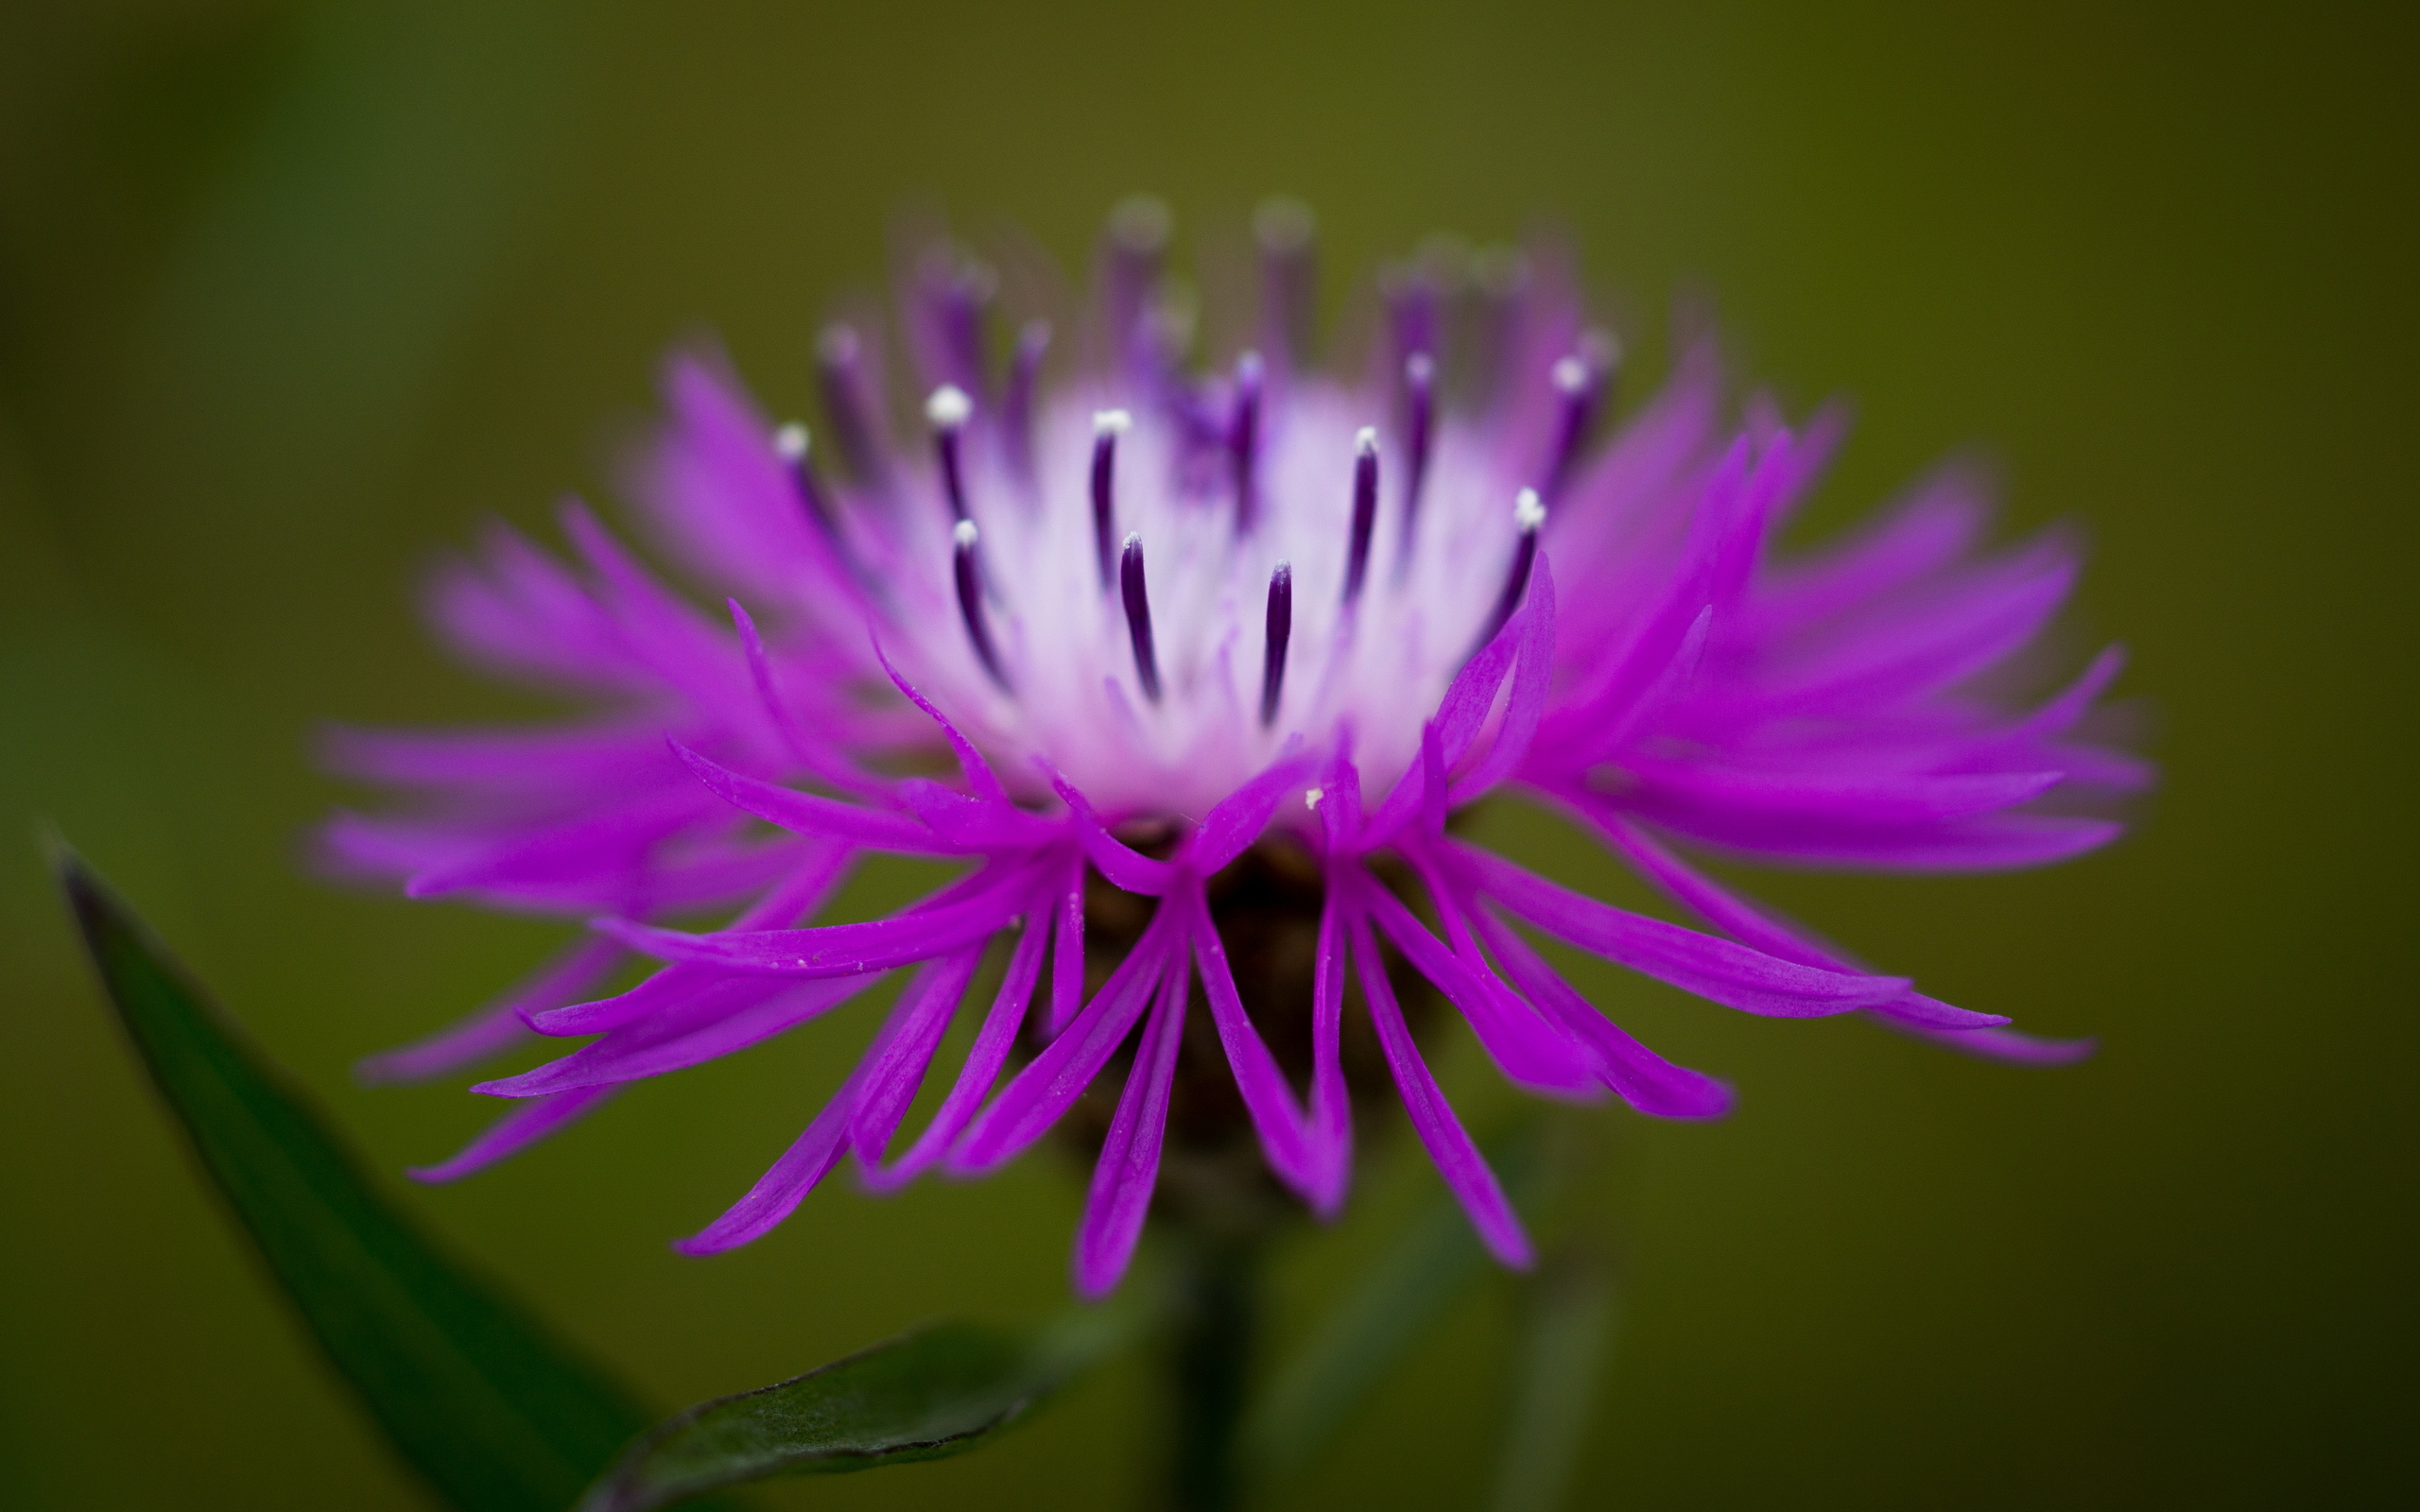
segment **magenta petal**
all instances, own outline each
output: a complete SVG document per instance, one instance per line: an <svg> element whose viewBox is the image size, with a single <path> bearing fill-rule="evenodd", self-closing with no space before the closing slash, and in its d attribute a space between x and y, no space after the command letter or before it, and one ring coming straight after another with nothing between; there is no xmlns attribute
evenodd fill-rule
<svg viewBox="0 0 2420 1512"><path fill-rule="evenodd" d="M517 1106L480 1133L451 1159L434 1165L408 1168L407 1173L414 1180L434 1184L455 1181L502 1160L585 1115L619 1090L618 1086L604 1085L554 1094Z"/></svg>
<svg viewBox="0 0 2420 1512"><path fill-rule="evenodd" d="M1777 1017L1824 1017L1893 1000L1908 988L1907 979L1848 974L1810 967L1609 905L1560 886L1478 848L1449 841L1446 854L1458 868L1465 868L1479 891L1529 923L1565 941L1712 1001L1746 1012Z"/></svg>
<svg viewBox="0 0 2420 1512"><path fill-rule="evenodd" d="M979 945L926 965L905 991L898 1008L899 1025L872 1060L851 1125L851 1142L864 1171L878 1167L953 1019L984 951Z"/></svg>
<svg viewBox="0 0 2420 1512"><path fill-rule="evenodd" d="M1528 622L1525 613L1515 615L1487 646L1472 657L1451 681L1433 720L1443 765L1449 770L1463 758L1479 731L1520 646L1519 633ZM1416 765L1397 782L1371 816L1366 830L1372 844L1392 834L1413 818L1426 788Z"/></svg>
<svg viewBox="0 0 2420 1512"><path fill-rule="evenodd" d="M705 786L735 807L797 833L912 854L950 854L957 849L913 817L805 793L735 773L668 738L671 748Z"/></svg>
<svg viewBox="0 0 2420 1512"><path fill-rule="evenodd" d="M1610 813L1587 814L1610 844L1657 887L1719 928L1770 954L1824 969L1853 970L1855 963L1793 923L1783 920L1709 879L1632 824ZM1928 1029L1973 1033L2009 1023L2007 1017L1964 1010L1910 990L1887 1004L1875 1005L1875 1015L1897 1026L1927 1037ZM2017 1036L2019 1042L2033 1043L2028 1037Z"/></svg>
<svg viewBox="0 0 2420 1512"><path fill-rule="evenodd" d="M579 993L604 975L624 954L622 947L611 940L592 938L564 951L542 970L481 1009L435 1035L361 1060L355 1074L366 1083L419 1080L460 1070L528 1037L527 1018Z"/></svg>
<svg viewBox="0 0 2420 1512"><path fill-rule="evenodd" d="M1037 1141L1090 1085L1142 1015L1172 953L1182 946L1182 916L1174 906L1163 906L1098 993L1063 1033L1020 1073L973 1122L948 1160L949 1170L961 1175L982 1174L1007 1161Z"/></svg>
<svg viewBox="0 0 2420 1512"><path fill-rule="evenodd" d="M873 647L878 662L899 692L939 727L959 764L970 789L980 799L1005 802L1008 797L992 767L972 743L926 698L896 670L877 641Z"/></svg>
<svg viewBox="0 0 2420 1512"><path fill-rule="evenodd" d="M1375 921L1409 962L1448 998L1469 1022L1484 1048L1508 1078L1535 1091L1583 1098L1600 1095L1600 1077L1592 1055L1557 1026L1538 1017L1532 1007L1478 972L1430 933L1403 902L1364 872L1347 879L1359 911Z"/></svg>
<svg viewBox="0 0 2420 1512"><path fill-rule="evenodd" d="M786 1218L838 1160L846 1146L846 1135L860 1080L854 1074L795 1142L737 1203L698 1234L675 1243L673 1247L685 1255L701 1256L720 1252L754 1240Z"/></svg>
<svg viewBox="0 0 2420 1512"><path fill-rule="evenodd" d="M1173 883L1177 871L1169 863L1147 857L1113 837L1102 825L1083 794L1055 771L1047 772L1054 788L1072 813L1078 837L1086 855L1109 881L1123 890L1148 896L1163 895Z"/></svg>
<svg viewBox="0 0 2420 1512"><path fill-rule="evenodd" d="M1533 1263L1532 1251L1522 1226L1497 1181L1433 1080L1404 1022L1366 921L1354 920L1352 954L1376 1031L1409 1121L1445 1182L1469 1215L1483 1243L1501 1263L1525 1270Z"/></svg>
<svg viewBox="0 0 2420 1512"><path fill-rule="evenodd" d="M1287 1185L1307 1195L1317 1191L1319 1174L1305 1116L1293 1093L1241 1002L1222 943L1209 911L1200 878L1190 877L1174 900L1186 913L1192 946L1219 1037L1271 1171Z"/></svg>
<svg viewBox="0 0 2420 1512"><path fill-rule="evenodd" d="M1519 989L1595 1048L1605 1071L1607 1084L1634 1108L1657 1117L1697 1120L1720 1118L1729 1113L1734 1098L1729 1087L1713 1076L1668 1062L1616 1025L1583 997L1513 929L1480 907L1470 911L1476 927Z"/></svg>
<svg viewBox="0 0 2420 1512"><path fill-rule="evenodd" d="M663 1074L732 1054L821 1016L875 983L877 976L860 975L790 983L765 977L725 977L697 993L681 1010L618 1029L562 1057L515 1076L475 1084L471 1090L489 1096L528 1097Z"/></svg>
<svg viewBox="0 0 2420 1512"><path fill-rule="evenodd" d="M673 1245L682 1253L702 1256L732 1248L761 1236L787 1217L839 1160L847 1148L850 1125L873 1066L901 1026L908 1004L897 1005L847 1079L793 1143L743 1197L700 1233Z"/></svg>
<svg viewBox="0 0 2420 1512"><path fill-rule="evenodd" d="M734 971L821 977L867 972L928 959L994 934L1021 909L1034 879L1032 865L1002 866L997 882L979 872L987 884L946 904L868 922L814 928L694 935L609 919L596 920L595 928L644 953L661 958L720 967Z"/></svg>
<svg viewBox="0 0 2420 1512"><path fill-rule="evenodd" d="M889 784L858 770L845 756L810 739L780 695L771 662L754 622L735 598L725 601L740 639L761 709L784 746L798 762L820 780L863 798L876 799Z"/></svg>
<svg viewBox="0 0 2420 1512"><path fill-rule="evenodd" d="M2001 1063L2048 1067L2072 1064L2089 1057L2098 1049L2096 1039L2055 1040L2006 1028L1946 1030L1884 1020L1890 1026L1945 1048Z"/></svg>
<svg viewBox="0 0 2420 1512"><path fill-rule="evenodd" d="M905 1156L890 1165L867 1163L861 1173L868 1187L880 1193L898 1189L942 1158L974 1117L995 1084L1025 1021L1037 984L1046 939L1051 933L1049 917L1037 912L1028 921L1009 962L1000 988L955 1084L930 1124Z"/></svg>
<svg viewBox="0 0 2420 1512"><path fill-rule="evenodd" d="M1087 1298L1098 1298L1114 1289L1131 1263L1156 1182L1186 1005L1190 965L1181 954L1169 964L1157 1008L1150 1014L1095 1171L1076 1243L1072 1272L1076 1290Z"/></svg>
<svg viewBox="0 0 2420 1512"><path fill-rule="evenodd" d="M1257 839L1279 802L1302 788L1317 766L1313 756L1289 747L1289 752L1213 807L1188 839L1185 860L1199 875L1207 877L1232 862Z"/></svg>
<svg viewBox="0 0 2420 1512"><path fill-rule="evenodd" d="M1341 1018L1344 979L1344 937L1349 917L1344 888L1332 873L1322 907L1314 962L1313 1067L1310 1115L1316 1184L1309 1200L1320 1216L1331 1217L1340 1209L1349 1179L1354 1141L1349 1093L1341 1069Z"/></svg>
<svg viewBox="0 0 2420 1512"><path fill-rule="evenodd" d="M1084 870L1080 858L1074 867L1072 877L1058 903L1060 917L1053 946L1051 994L1043 1028L1046 1039L1055 1039L1074 1018L1081 1006L1084 971Z"/></svg>
<svg viewBox="0 0 2420 1512"><path fill-rule="evenodd" d="M528 1025L544 1035L562 1036L606 1032L661 1011L677 1008L720 979L717 972L692 964L666 966L630 990L615 996L525 1015ZM856 854L846 847L823 847L733 921L732 929L741 931L781 926L819 908L844 876ZM599 941L606 946L620 950L610 941Z"/></svg>
<svg viewBox="0 0 2420 1512"><path fill-rule="evenodd" d="M1451 799L1456 805L1473 800L1492 789L1519 767L1538 731L1548 695L1556 644L1554 583L1546 554L1541 552L1536 561L1518 636L1518 649L1512 688L1495 740L1484 757L1453 785Z"/></svg>

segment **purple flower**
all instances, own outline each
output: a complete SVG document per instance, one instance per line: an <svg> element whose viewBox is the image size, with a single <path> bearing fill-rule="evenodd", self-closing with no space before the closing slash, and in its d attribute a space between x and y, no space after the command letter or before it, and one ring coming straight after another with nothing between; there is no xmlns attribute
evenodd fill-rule
<svg viewBox="0 0 2420 1512"><path fill-rule="evenodd" d="M1207 378L1184 369L1185 321L1164 291L1165 211L1135 201L1112 219L1094 304L1063 361L1036 319L998 374L983 348L992 276L944 249L912 265L900 317L925 404L895 436L874 345L837 325L819 348L828 448L767 421L715 361L676 355L665 377L669 412L634 488L662 550L728 602L728 625L668 588L575 502L562 508L570 566L506 529L435 582L435 620L475 661L592 699L595 716L538 730L337 736L340 768L417 796L404 816L337 817L325 842L344 868L503 908L593 918L594 933L501 1001L433 1039L372 1060L376 1076L435 1075L538 1034L595 1038L558 1060L476 1089L521 1105L427 1179L463 1176L572 1121L629 1083L723 1056L827 1014L895 971L909 974L851 1077L752 1190L683 1248L716 1252L767 1232L846 1156L871 1188L995 1169L1041 1139L1117 1058L1128 1060L1076 1245L1075 1284L1097 1296L1127 1267L1156 1183L1189 1013L1207 1017L1269 1173L1323 1215L1345 1197L1354 1139L1343 998L1353 977L1409 1122L1494 1253L1514 1266L1530 1256L1519 1221L1432 1078L1407 1019L1406 982L1452 1005L1505 1075L1540 1093L1695 1120L1728 1109L1724 1084L1659 1057L1595 1010L1529 941L1533 930L1744 1013L1794 1018L1858 1013L1935 1042L2014 1062L2062 1062L2086 1047L2033 1040L1868 969L1699 870L1678 846L1776 863L1910 871L1990 870L2066 859L2118 833L2096 809L2149 779L2138 761L2076 735L2120 661L2106 651L2066 690L2023 712L1985 690L2060 609L2077 567L2064 537L1986 552L1987 498L1975 477L1947 471L1845 544L1790 557L1772 544L1841 436L1832 413L1793 430L1761 399L1733 423L1711 346L1687 346L1666 390L1613 427L1619 348L1593 329L1553 249L1392 274L1367 372L1340 379L1303 366L1310 247L1300 213L1264 212L1261 346ZM1288 1075L1231 969L1219 877L1249 851L1311 877L1306 1087ZM1555 808L1717 933L1692 931L1570 892L1453 833L1450 816L1508 785ZM810 926L855 860L870 850L964 861L965 874L890 919ZM944 1102L919 1133L899 1127L995 939L1007 962ZM1112 888L1149 910L1118 958L1087 991L1087 921ZM665 963L628 992L584 1001L631 952ZM690 934L655 919L732 909L722 928Z"/></svg>

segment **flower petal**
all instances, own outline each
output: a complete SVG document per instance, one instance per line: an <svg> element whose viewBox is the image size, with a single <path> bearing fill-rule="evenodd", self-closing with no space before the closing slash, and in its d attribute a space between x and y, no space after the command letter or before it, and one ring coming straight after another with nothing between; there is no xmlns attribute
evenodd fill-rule
<svg viewBox="0 0 2420 1512"><path fill-rule="evenodd" d="M586 1115L620 1089L614 1085L601 1085L534 1099L517 1106L491 1125L449 1160L433 1165L408 1168L406 1175L423 1183L441 1184L459 1179L498 1162Z"/></svg>
<svg viewBox="0 0 2420 1512"><path fill-rule="evenodd" d="M1415 1132L1448 1186L1468 1213L1483 1244L1500 1263L1516 1269L1528 1269L1534 1255L1520 1222L1496 1179L1439 1090L1409 1034L1366 920L1356 918L1352 923L1352 954L1380 1044Z"/></svg>
<svg viewBox="0 0 2420 1512"><path fill-rule="evenodd" d="M1791 1018L1827 1016L1893 1000L1909 988L1907 979L1850 974L1806 966L1610 905L1562 887L1480 849L1449 839L1445 852L1451 866L1466 871L1478 891L1545 933L1719 1004L1758 1015Z"/></svg>
<svg viewBox="0 0 2420 1512"><path fill-rule="evenodd" d="M1038 912L1030 917L1010 959L1000 988L955 1084L933 1119L908 1153L890 1165L868 1162L861 1172L867 1185L877 1192L896 1190L942 1159L962 1133L994 1086L1027 1018L1039 975L1046 940L1052 933L1048 915Z"/></svg>
<svg viewBox="0 0 2420 1512"><path fill-rule="evenodd" d="M1076 1290L1088 1298L1098 1298L1113 1290L1130 1264L1155 1187L1185 1011L1190 964L1181 953L1168 965L1159 1001L1149 1020L1095 1171L1076 1245L1072 1269Z"/></svg>
<svg viewBox="0 0 2420 1512"><path fill-rule="evenodd" d="M605 975L625 954L616 942L592 937L562 952L540 971L494 1001L445 1029L409 1044L365 1058L356 1065L356 1074L368 1084L420 1080L463 1069L529 1037L528 1017L576 995Z"/></svg>
<svg viewBox="0 0 2420 1512"><path fill-rule="evenodd" d="M1190 876L1176 895L1175 903L1185 912L1194 961L1198 964L1217 1031L1271 1172L1286 1185L1307 1195L1317 1190L1319 1173L1305 1113L1241 1001L1222 942L1210 914L1201 879Z"/></svg>
<svg viewBox="0 0 2420 1512"><path fill-rule="evenodd" d="M1132 1030L1167 967L1168 956L1183 946L1182 915L1174 906L1162 906L1118 967L1074 1022L1019 1074L973 1122L948 1161L949 1170L965 1176L995 1169L1038 1141L1084 1091Z"/></svg>

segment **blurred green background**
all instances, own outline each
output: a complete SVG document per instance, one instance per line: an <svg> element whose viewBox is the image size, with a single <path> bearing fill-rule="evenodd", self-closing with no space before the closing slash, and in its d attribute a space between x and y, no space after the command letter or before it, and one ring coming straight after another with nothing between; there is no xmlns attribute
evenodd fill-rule
<svg viewBox="0 0 2420 1512"><path fill-rule="evenodd" d="M805 403L807 343L834 296L880 276L886 218L912 195L1021 225L1072 261L1116 197L1154 189L1195 232L1285 190L1320 211L1332 310L1357 271L1438 229L1499 239L1545 211L1578 232L1595 285L1633 312L1710 289L1740 355L1794 404L1848 394L1862 420L1818 517L1842 523L1949 450L1980 442L2009 482L2012 529L2073 515L2096 542L2070 647L2125 638L2167 782L2126 844L2056 871L1965 881L1777 878L1769 895L1950 1000L2104 1042L2085 1067L2034 1074L1971 1063L1858 1024L1750 1022L1599 971L1584 982L1659 1049L1737 1081L1741 1108L1720 1127L1622 1125L1601 1197L1629 1235L1623 1312L1575 1505L2346 1504L2413 1485L2411 833L2415 357L2414 27L2388 7L1790 6L646 7L512 0L362 8L217 0L16 1L0 18L0 1501L16 1507L419 1505L237 1249L105 1018L38 864L33 817L55 819L388 1170L449 1152L491 1109L451 1087L362 1091L351 1060L453 1017L521 970L557 931L322 886L299 865L305 827L339 796L307 757L316 720L460 720L525 710L431 650L407 597L418 564L492 513L540 525L562 488L601 491L606 444L648 405L658 351L709 326L775 407ZM744 1189L838 1077L863 1029L843 1022L649 1088L504 1169L405 1200L668 1404L777 1379L930 1314L1035 1315L1059 1300L1077 1191L1053 1160L875 1202L836 1184L767 1242L706 1263L666 1249ZM1486 1486L1508 1355L1500 1287L1466 1304L1287 1504L1469 1506ZM773 1491L770 1505L1123 1505L1149 1456L1150 1400L1132 1370L1097 1382L984 1455ZM1341 1228L1288 1252L1276 1330L1292 1339L1433 1179L1395 1151ZM1565 877L1618 888L1605 862L1514 815L1501 830ZM1446 1077L1481 1125L1513 1104L1464 1044Z"/></svg>

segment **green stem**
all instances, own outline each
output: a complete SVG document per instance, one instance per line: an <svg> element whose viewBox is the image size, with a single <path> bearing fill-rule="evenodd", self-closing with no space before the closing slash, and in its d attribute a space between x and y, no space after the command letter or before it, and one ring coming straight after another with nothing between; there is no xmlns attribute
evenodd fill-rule
<svg viewBox="0 0 2420 1512"><path fill-rule="evenodd" d="M1174 1421L1169 1466L1168 1504L1178 1512L1228 1512L1239 1503L1241 1490L1237 1444L1257 1317L1261 1244L1253 1240L1220 1240L1195 1235L1178 1256L1177 1292L1167 1359Z"/></svg>

